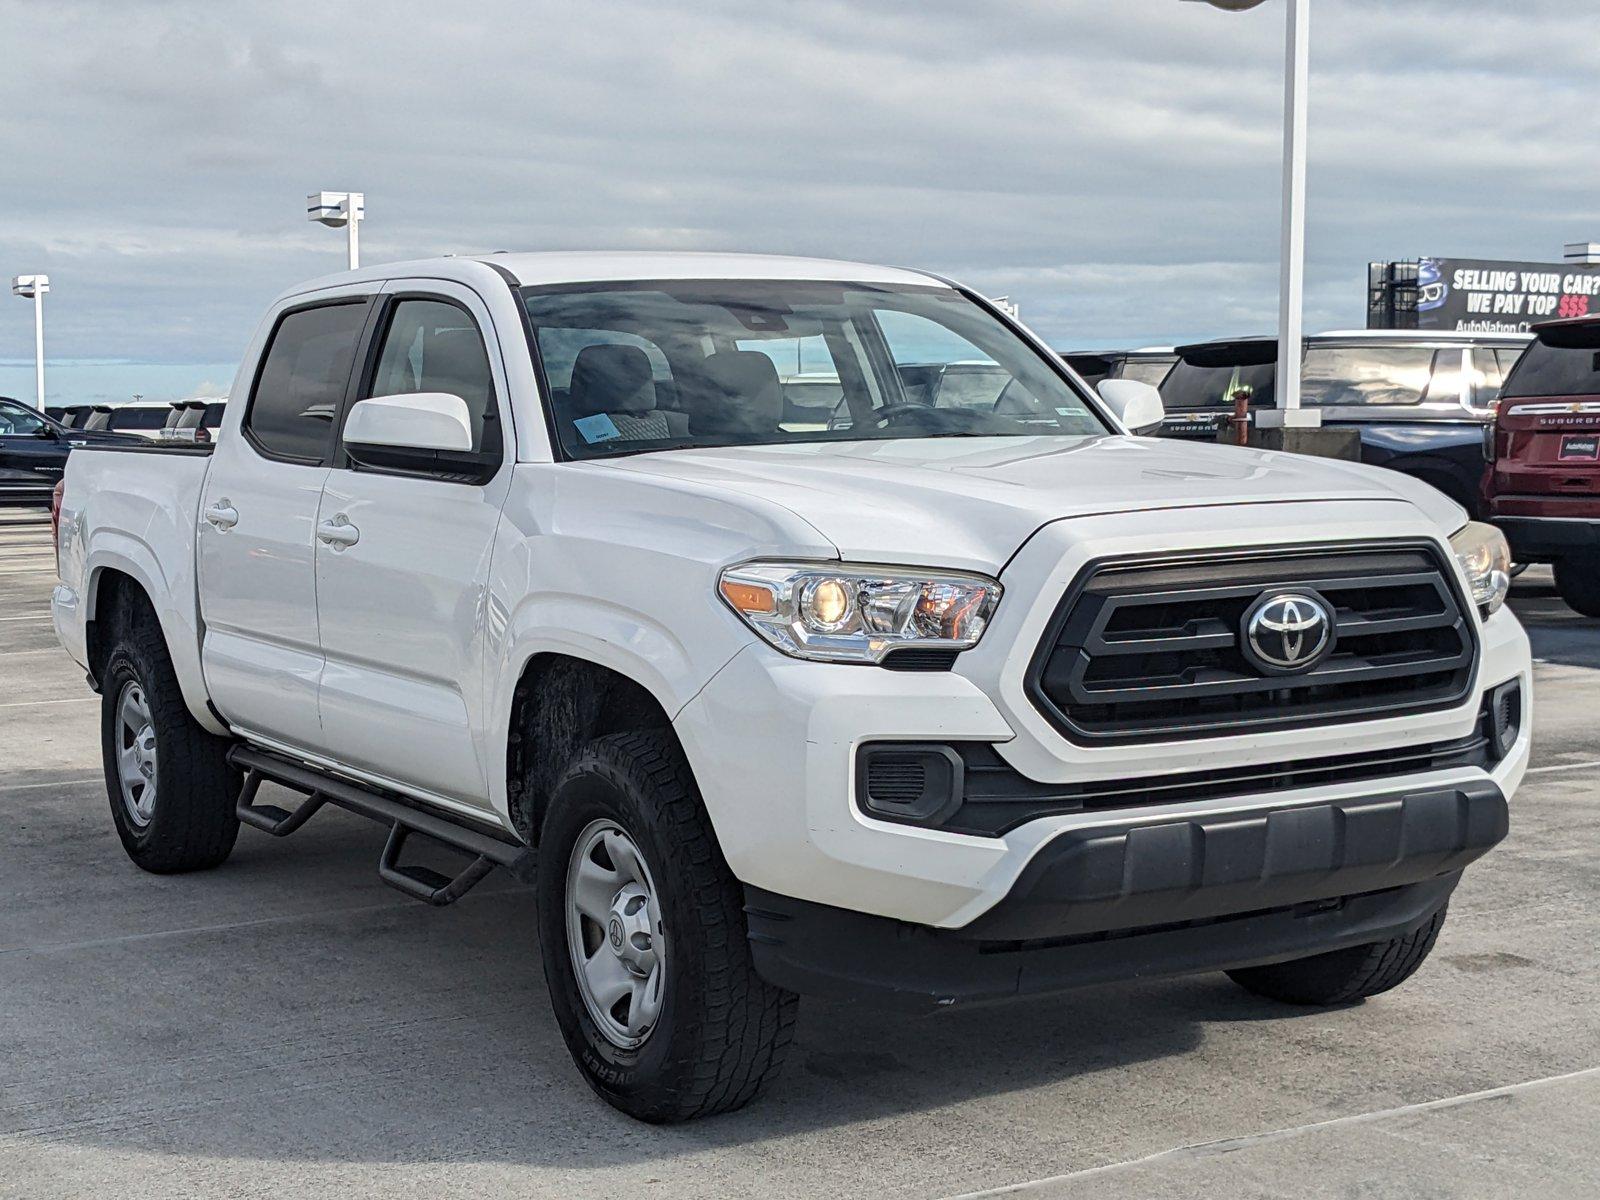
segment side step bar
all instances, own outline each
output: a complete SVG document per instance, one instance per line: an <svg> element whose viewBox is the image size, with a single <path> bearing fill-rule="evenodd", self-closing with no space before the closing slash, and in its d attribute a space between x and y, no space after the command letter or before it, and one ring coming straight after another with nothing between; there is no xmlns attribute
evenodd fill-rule
<svg viewBox="0 0 1600 1200"><path fill-rule="evenodd" d="M414 898L438 907L451 903L484 879L496 866L505 868L523 883L532 881L537 854L508 835L418 808L401 799L328 774L275 753L239 744L229 752L228 761L245 775L237 806L238 820L280 838L296 831L327 803L391 826L379 865L379 879ZM452 878L420 865L402 865L399 860L406 841L415 833L474 857L470 864ZM292 811L255 802L261 783L266 780L305 794L306 798Z"/></svg>

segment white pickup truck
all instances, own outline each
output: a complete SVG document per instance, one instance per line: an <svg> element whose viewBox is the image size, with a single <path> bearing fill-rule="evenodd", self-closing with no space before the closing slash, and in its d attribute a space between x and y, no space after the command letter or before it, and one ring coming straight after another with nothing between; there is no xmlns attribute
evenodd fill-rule
<svg viewBox="0 0 1600 1200"><path fill-rule="evenodd" d="M247 352L214 447L83 449L72 455L59 502L56 631L103 698L103 751L112 818L132 861L157 873L218 866L243 822L283 836L329 802L388 824L382 878L423 901L448 904L499 865L536 884L542 956L556 1019L587 1082L619 1109L654 1122L742 1106L779 1067L802 991L929 1007L1052 991L1117 978L1224 969L1248 990L1295 1004L1345 1003L1394 987L1430 950L1463 867L1502 839L1529 748L1530 646L1510 610L1505 542L1425 484L1359 465L1141 438L1162 416L1152 388L1117 380L1092 393L1040 340L971 290L917 271L772 256L542 253L395 263L307 283L273 303ZM464 852L454 876L408 862L408 837ZM837 402L785 392L784 377L837 382ZM261 798L264 781L305 797L287 810ZM953 363L967 372L959 389L930 385Z"/></svg>

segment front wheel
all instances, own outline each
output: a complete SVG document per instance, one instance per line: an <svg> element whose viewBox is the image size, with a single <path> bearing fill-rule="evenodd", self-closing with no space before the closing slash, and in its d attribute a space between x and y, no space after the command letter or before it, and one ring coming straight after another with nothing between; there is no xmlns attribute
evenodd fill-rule
<svg viewBox="0 0 1600 1200"><path fill-rule="evenodd" d="M1590 617L1600 617L1600 556L1578 558L1557 559L1553 565L1555 585L1563 600L1578 613Z"/></svg>
<svg viewBox="0 0 1600 1200"><path fill-rule="evenodd" d="M1432 950L1447 913L1443 907L1419 927L1402 937L1285 962L1228 971L1228 976L1249 992L1290 1004L1324 1006L1353 1003L1394 988L1414 974Z"/></svg>
<svg viewBox="0 0 1600 1200"><path fill-rule="evenodd" d="M542 829L537 890L542 958L556 1019L573 1058L590 1086L614 1107L641 1120L661 1124L729 1111L745 1106L778 1071L792 1035L798 998L761 980L750 962L740 890L721 855L682 752L668 732L641 732L607 736L585 746L553 791Z"/></svg>

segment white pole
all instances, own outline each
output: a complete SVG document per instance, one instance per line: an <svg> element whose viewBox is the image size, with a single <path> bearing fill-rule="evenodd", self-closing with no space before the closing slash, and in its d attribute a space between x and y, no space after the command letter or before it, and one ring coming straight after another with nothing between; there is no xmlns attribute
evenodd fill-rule
<svg viewBox="0 0 1600 1200"><path fill-rule="evenodd" d="M35 308L35 327L36 387L37 407L41 412L45 407L45 396L43 322L43 287L36 287L34 294Z"/></svg>
<svg viewBox="0 0 1600 1200"><path fill-rule="evenodd" d="M1307 129L1307 97L1310 0L1286 0L1286 50L1281 242L1280 257L1280 330L1276 392L1276 406L1284 413L1300 409L1305 225L1305 153Z"/></svg>
<svg viewBox="0 0 1600 1200"><path fill-rule="evenodd" d="M347 217L346 223L348 232L348 269L355 270L359 267L359 245L358 228L359 222L351 196L347 196L343 204Z"/></svg>

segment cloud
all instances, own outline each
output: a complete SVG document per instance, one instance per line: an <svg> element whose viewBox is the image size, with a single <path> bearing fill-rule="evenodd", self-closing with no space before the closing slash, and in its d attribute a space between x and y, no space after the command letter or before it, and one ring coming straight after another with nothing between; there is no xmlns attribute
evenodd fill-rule
<svg viewBox="0 0 1600 1200"><path fill-rule="evenodd" d="M469 8L396 0L375 7L219 6L213 2L0 1L11 61L51 64L11 99L0 129L0 257L10 272L50 272L47 331L51 359L117 359L172 386L197 384L240 353L265 303L288 284L341 266L341 235L304 221L302 197L313 188L362 188L369 199L362 240L367 261L496 248L720 248L809 253L920 265L1016 298L1029 322L1062 346L1161 342L1271 327L1275 320L1282 39L1280 4L1235 16L1175 0L752 4L737 0L486 0ZM1367 259L1435 254L1546 258L1593 229L1600 163L1575 149L1600 53L1561 1L1319 0L1314 17L1307 327L1361 324ZM0 304L0 360L31 361L31 314Z"/></svg>

